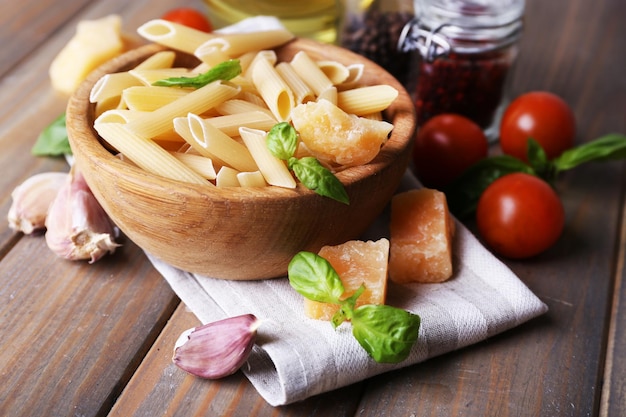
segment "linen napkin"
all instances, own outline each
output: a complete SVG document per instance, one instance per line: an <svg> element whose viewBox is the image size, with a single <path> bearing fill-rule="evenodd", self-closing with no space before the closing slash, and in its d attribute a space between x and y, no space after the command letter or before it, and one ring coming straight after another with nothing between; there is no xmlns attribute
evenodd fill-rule
<svg viewBox="0 0 626 417"><path fill-rule="evenodd" d="M490 253L458 220L453 250L455 274L448 282L435 284L389 284L387 303L417 314L422 318L418 340L407 359L399 364L379 364L372 360L353 337L349 323L344 323L335 330L329 322L309 319L303 313L303 297L290 287L287 277L260 281L227 281L185 272L168 265L148 254L149 259L181 299L203 323L250 312L265 322L258 329L257 343L242 371L265 400L274 406L287 404L355 383L375 375L415 364L436 356L479 342L518 325L547 311L547 307L501 262ZM364 234L363 239L375 240L388 236L389 213L387 209ZM408 169L398 192L421 186Z"/></svg>

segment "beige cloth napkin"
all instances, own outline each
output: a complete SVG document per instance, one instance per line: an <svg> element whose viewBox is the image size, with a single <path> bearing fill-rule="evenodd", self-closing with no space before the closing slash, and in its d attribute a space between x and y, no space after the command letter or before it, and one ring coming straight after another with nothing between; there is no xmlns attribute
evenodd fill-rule
<svg viewBox="0 0 626 417"><path fill-rule="evenodd" d="M389 283L387 303L419 314L422 320L418 341L407 360L396 365L378 364L369 357L352 336L349 322L334 330L329 322L308 319L303 312L303 298L290 286L287 278L256 281L227 281L191 274L172 267L149 255L152 262L182 300L203 323L250 312L266 322L259 329L257 344L242 371L265 400L273 406L287 404L360 381L375 375L421 362L433 357L479 342L518 325L547 311L547 307L502 263L480 244L477 239L458 221L454 247L454 276L446 283L401 285ZM387 236L388 212L382 214L363 237L372 240ZM408 171L399 190L420 187L413 175Z"/></svg>

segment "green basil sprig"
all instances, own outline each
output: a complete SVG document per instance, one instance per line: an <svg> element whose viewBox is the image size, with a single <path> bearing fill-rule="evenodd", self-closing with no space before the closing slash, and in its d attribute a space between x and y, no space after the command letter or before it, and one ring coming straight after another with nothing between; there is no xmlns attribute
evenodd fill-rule
<svg viewBox="0 0 626 417"><path fill-rule="evenodd" d="M241 74L242 70L239 59L232 59L216 65L204 73L193 77L172 77L154 82L153 86L169 86L193 88L197 89L218 80L230 80Z"/></svg>
<svg viewBox="0 0 626 417"><path fill-rule="evenodd" d="M311 300L339 305L341 307L331 320L334 329L345 321L351 321L353 335L358 342L377 363L397 363L406 359L418 337L420 322L419 316L404 310L387 305L365 305L355 308L356 301L365 289L363 285L350 297L342 300L341 297L345 290L340 278L330 263L322 257L310 252L302 251L295 255L288 266L288 275L290 284L298 293Z"/></svg>
<svg viewBox="0 0 626 417"><path fill-rule="evenodd" d="M450 210L459 218L466 218L474 213L479 199L483 191L494 181L502 176L515 172L523 172L540 177L550 184L554 183L560 173L574 168L588 162L596 162L620 159L626 159L626 136L619 134L609 134L597 139L580 145L564 151L561 155L551 160L548 159L544 150L538 142L529 137L527 144L527 163L517 158L507 155L498 155L486 158L478 162L469 168L456 180L443 190L445 192Z"/></svg>
<svg viewBox="0 0 626 417"><path fill-rule="evenodd" d="M306 187L320 195L331 198L345 204L349 204L349 197L343 185L331 171L326 168L314 157L310 157L296 158L294 155L297 148L297 133L294 127L286 122L281 122L272 127L268 133L266 141L268 149L276 157L282 160L287 161L289 169L293 171L297 179Z"/></svg>
<svg viewBox="0 0 626 417"><path fill-rule="evenodd" d="M67 154L72 154L68 138L66 127L66 114L64 112L59 116L40 133L31 151L32 154L36 156L61 156Z"/></svg>

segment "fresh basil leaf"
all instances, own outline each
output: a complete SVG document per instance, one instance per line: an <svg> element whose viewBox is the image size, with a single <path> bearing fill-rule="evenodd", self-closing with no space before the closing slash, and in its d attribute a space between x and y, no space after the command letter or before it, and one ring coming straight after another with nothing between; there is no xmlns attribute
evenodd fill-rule
<svg viewBox="0 0 626 417"><path fill-rule="evenodd" d="M314 157L304 157L299 159L293 158L289 159L289 166L294 172L299 181L308 188L323 196L328 197L345 204L349 204L349 198L343 184L339 181L335 175L326 168Z"/></svg>
<svg viewBox="0 0 626 417"><path fill-rule="evenodd" d="M67 154L73 154L69 142L66 127L66 114L64 113L58 117L41 132L31 150L31 153L36 156L59 156Z"/></svg>
<svg viewBox="0 0 626 417"><path fill-rule="evenodd" d="M282 160L288 160L295 154L297 147L297 139L298 141L297 133L294 127L287 122L282 122L273 126L268 133L266 140L269 151L276 157Z"/></svg>
<svg viewBox="0 0 626 417"><path fill-rule="evenodd" d="M322 257L314 253L303 251L296 254L289 263L288 270L288 277L290 285L299 293L310 300L336 304L341 304L340 298L345 290L343 284L338 275L330 263Z"/></svg>
<svg viewBox="0 0 626 417"><path fill-rule="evenodd" d="M354 310L352 320L353 335L360 344L377 363L398 363L407 358L418 337L420 322L420 317L404 310L386 305L364 305Z"/></svg>
<svg viewBox="0 0 626 417"><path fill-rule="evenodd" d="M451 212L461 219L466 218L474 213L479 199L484 190L495 180L507 174L517 172L523 172L536 175L534 169L529 165L517 158L507 155L497 155L491 157L485 158L475 164L469 168L455 181L443 190L445 192L449 208Z"/></svg>
<svg viewBox="0 0 626 417"><path fill-rule="evenodd" d="M153 83L154 86L165 86L188 87L197 89L218 80L230 80L241 74L242 70L239 59L232 59L216 65L204 73L193 77L173 77L162 80L159 80Z"/></svg>
<svg viewBox="0 0 626 417"><path fill-rule="evenodd" d="M561 155L555 158L553 162L558 172L568 170L587 162L613 160L626 158L626 136L619 134L610 134L597 139L564 151Z"/></svg>

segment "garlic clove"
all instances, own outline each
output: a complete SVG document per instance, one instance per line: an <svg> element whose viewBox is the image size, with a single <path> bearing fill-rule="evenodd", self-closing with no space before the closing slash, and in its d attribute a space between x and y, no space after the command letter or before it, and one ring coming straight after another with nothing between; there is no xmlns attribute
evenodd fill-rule
<svg viewBox="0 0 626 417"><path fill-rule="evenodd" d="M66 183L68 174L60 172L46 172L33 175L15 188L12 193L12 204L8 213L8 219L9 227L14 230L26 234L31 234L36 231L41 230L45 228L45 222L49 208L62 186Z"/></svg>
<svg viewBox="0 0 626 417"><path fill-rule="evenodd" d="M84 260L89 259L90 264L98 260L107 253L113 253L119 245L114 241L119 232L93 195L80 172L73 166L67 180L52 203L45 223L47 230L45 236L46 241L50 249L60 257L71 260Z"/></svg>
<svg viewBox="0 0 626 417"><path fill-rule="evenodd" d="M245 314L206 324L183 332L176 343L174 350L173 362L182 369L196 376L209 379L218 379L235 373L246 361L255 343L257 331L260 322L253 314Z"/></svg>

